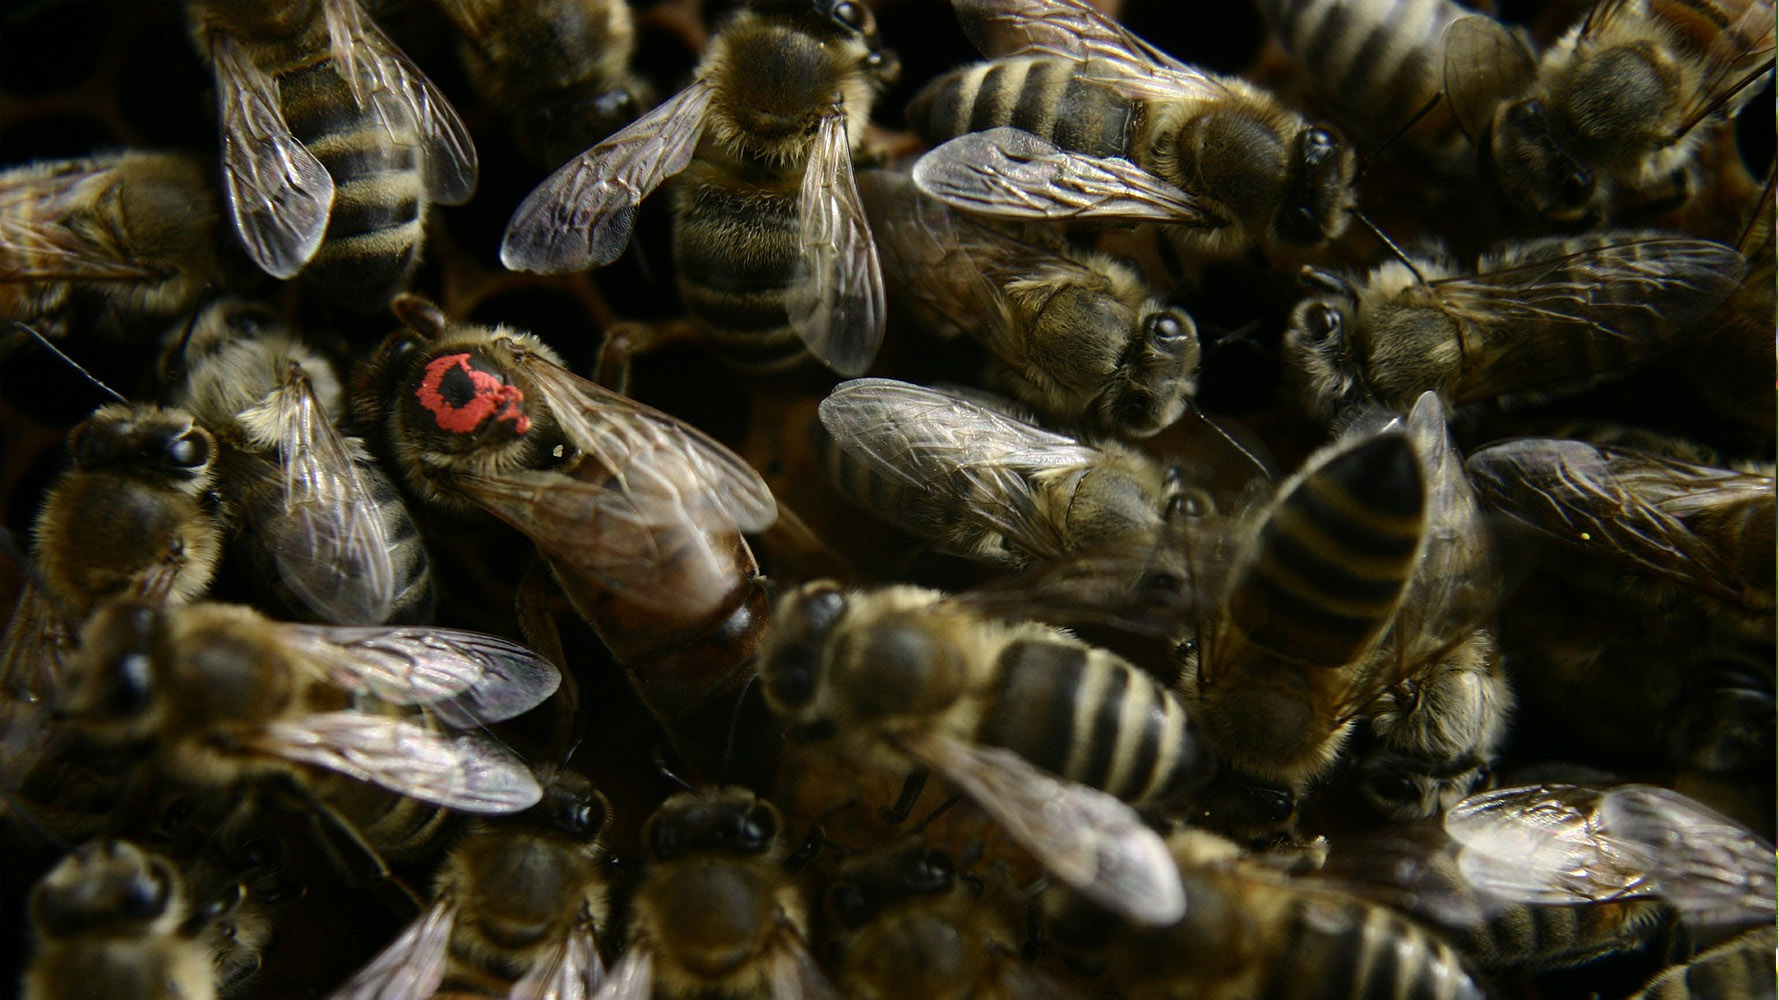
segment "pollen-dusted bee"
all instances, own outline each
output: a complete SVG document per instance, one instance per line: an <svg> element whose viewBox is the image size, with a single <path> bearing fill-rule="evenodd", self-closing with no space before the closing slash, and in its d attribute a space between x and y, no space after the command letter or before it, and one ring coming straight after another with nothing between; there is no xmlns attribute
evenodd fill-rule
<svg viewBox="0 0 1778 1000"><path fill-rule="evenodd" d="M128 152L109 156L32 164L0 172L0 318L34 324L52 335L95 329L114 334L156 328L193 308L216 269L215 238L220 215L213 186L193 158L175 153Z"/></svg>
<svg viewBox="0 0 1778 1000"><path fill-rule="evenodd" d="M211 928L232 916L243 903L238 891L231 901L193 900L182 874L169 859L123 840L89 842L68 855L31 890L30 916L38 941L21 987L25 1000L128 1000L175 997L179 1000L212 1000L244 979L218 964L224 959L212 946ZM264 942L263 927L234 919L230 945L257 947Z"/></svg>
<svg viewBox="0 0 1778 1000"><path fill-rule="evenodd" d="M646 702L686 754L717 774L725 752L722 738L753 673L750 659L764 626L767 600L743 532L765 530L776 518L776 503L760 476L735 454L687 424L572 374L536 337L507 328L448 323L430 304L409 298L399 302L403 317L416 332L396 335L373 358L353 396L361 426L378 428L381 446L411 490L423 500L460 510L484 509L534 540L578 612L597 630Z"/></svg>
<svg viewBox="0 0 1778 1000"><path fill-rule="evenodd" d="M904 585L850 592L829 581L815 581L779 599L759 670L768 703L808 737L831 734L846 761L895 774L928 768L964 792L1051 872L1096 900L1143 923L1170 923L1185 905L1159 838L1126 803L1159 800L1187 789L1206 767L1191 720L1171 692L1114 653L1087 645L1057 627L991 618L964 598Z"/></svg>
<svg viewBox="0 0 1778 1000"><path fill-rule="evenodd" d="M417 800L469 812L506 813L529 808L542 793L530 769L500 743L473 729L518 715L543 701L559 684L555 668L524 648L494 637L455 630L391 626L346 627L277 623L244 606L204 603L166 609L119 599L99 608L81 631L81 647L56 702L83 738L101 748L133 747L162 774L193 785L214 788L279 777L310 783L313 769L348 776Z"/></svg>
<svg viewBox="0 0 1778 1000"><path fill-rule="evenodd" d="M895 77L895 63L880 48L869 8L855 0L757 0L718 31L693 84L625 129L558 170L526 198L508 225L500 256L508 268L551 272L580 270L614 261L627 245L638 203L666 179L684 172L675 194L674 252L682 298L718 353L739 366L763 372L787 369L808 353L841 374L857 375L870 365L884 330L886 301L877 253L852 175L852 153L862 140L875 92Z"/></svg>
<svg viewBox="0 0 1778 1000"><path fill-rule="evenodd" d="M1573 221L1597 214L1617 186L1647 192L1668 184L1687 167L1705 127L1728 120L1760 89L1754 83L1773 68L1774 16L1772 0L1597 0L1583 21L1537 59L1513 33L1486 15L1472 15L1455 21L1445 33L1444 87L1456 116L1505 195L1521 208L1554 221Z"/></svg>
<svg viewBox="0 0 1778 1000"><path fill-rule="evenodd" d="M1053 893L1044 901L1049 939L1072 953L1071 963L1098 974L1119 996L1147 1000L1190 996L1205 1000L1297 996L1310 984L1322 995L1407 1000L1481 1000L1484 994L1467 972L1463 960L1446 941L1408 917L1335 887L1287 877L1239 855L1236 846L1204 831L1186 829L1168 839L1191 902L1181 919L1161 927L1138 927L1108 918L1104 912L1069 893Z"/></svg>
<svg viewBox="0 0 1778 1000"><path fill-rule="evenodd" d="M581 777L561 771L546 788L544 799L525 815L479 825L453 847L437 877L433 901L423 913L360 972L330 995L335 1000L424 1000L431 997L484 998L591 997L605 976L598 944L608 930L609 910L601 833L609 821L609 803Z"/></svg>
<svg viewBox="0 0 1778 1000"><path fill-rule="evenodd" d="M1160 222L1182 228L1186 242L1223 255L1244 247L1317 246L1342 234L1354 204L1355 158L1332 130L1310 124L1268 94L1244 81L1215 75L1176 61L1116 24L1083 0L953 0L966 32L994 61L952 72L930 83L909 107L909 119L927 141L951 140L923 157L913 172L920 189L962 210L1019 218Z"/></svg>
<svg viewBox="0 0 1778 1000"><path fill-rule="evenodd" d="M950 553L1016 566L1061 559L1069 553L1121 538L1157 536L1172 508L1185 501L1174 474L1135 449L1108 441L1095 446L1035 426L968 398L885 379L859 379L840 384L820 403L816 446L829 477L851 498Z"/></svg>
<svg viewBox="0 0 1778 1000"><path fill-rule="evenodd" d="M361 441L341 435L333 422L343 411L343 394L332 365L296 338L269 309L237 300L221 300L200 313L182 353L184 377L181 402L219 438L218 475L258 575L300 613L339 625L426 621L431 615L432 590L427 556L417 530L392 483L362 449Z"/></svg>
<svg viewBox="0 0 1778 1000"><path fill-rule="evenodd" d="M806 905L786 863L790 852L781 814L772 804L737 786L676 794L663 803L642 829L649 857L634 899L623 954L613 968L597 1000L677 1000L716 995L756 1000L832 1000L838 996L808 950L809 925Z"/></svg>
<svg viewBox="0 0 1778 1000"><path fill-rule="evenodd" d="M436 0L461 35L458 48L467 72L489 106L511 117L518 146L526 156L547 166L561 163L636 117L648 86L630 72L629 65L636 43L628 0Z"/></svg>
<svg viewBox="0 0 1778 1000"><path fill-rule="evenodd" d="M1473 273L1462 273L1450 260L1428 257L1384 264L1357 282L1322 272L1304 272L1319 293L1297 305L1286 335L1286 351L1305 388L1307 409L1325 419L1366 398L1404 412L1423 391L1436 391L1451 406L1516 393L1574 391L1681 347L1678 335L1732 293L1747 267L1733 247L1673 234L1622 230L1579 237L1534 240L1508 246L1484 257Z"/></svg>
<svg viewBox="0 0 1778 1000"><path fill-rule="evenodd" d="M330 301L361 312L377 311L402 290L419 259L428 204L462 204L474 192L478 161L467 131L445 98L369 19L357 0L301 0L280 4L195 0L189 7L192 36L215 74L225 200L233 226L250 258L268 274L285 279L302 272Z"/></svg>
<svg viewBox="0 0 1778 1000"><path fill-rule="evenodd" d="M1067 989L1021 957L1018 940L1000 912L982 898L982 885L970 886L949 854L916 838L846 862L825 892L836 980L847 996L859 1000L1050 1000L1071 995Z"/></svg>
<svg viewBox="0 0 1778 1000"><path fill-rule="evenodd" d="M1135 268L1107 255L1069 248L1061 239L1017 238L958 214L918 191L904 175L872 170L860 177L860 190L883 256L887 283L897 305L916 315L921 326L947 337L962 333L974 337L1001 363L989 373L989 385L1015 396L1050 423L1079 428L1091 436L1149 437L1180 419L1195 392L1200 350L1195 323L1184 310L1170 306L1147 288Z"/></svg>

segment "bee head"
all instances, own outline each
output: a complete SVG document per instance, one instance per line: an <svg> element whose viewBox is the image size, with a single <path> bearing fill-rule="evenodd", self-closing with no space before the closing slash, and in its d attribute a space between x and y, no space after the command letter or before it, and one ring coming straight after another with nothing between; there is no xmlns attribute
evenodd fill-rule
<svg viewBox="0 0 1778 1000"><path fill-rule="evenodd" d="M1296 377L1301 381L1309 408L1325 418L1364 395L1361 366L1352 355L1353 347L1347 330L1358 310L1357 293L1343 277L1305 267L1301 281L1312 294L1294 307L1284 338L1285 352Z"/></svg>
<svg viewBox="0 0 1778 1000"><path fill-rule="evenodd" d="M79 722L82 728L103 743L118 743L138 738L147 732L157 689L155 664L162 651L164 625L163 614L150 602L118 599L99 605L82 629L80 649L57 696L57 711Z"/></svg>
<svg viewBox="0 0 1778 1000"><path fill-rule="evenodd" d="M1317 246L1339 236L1346 228L1354 202L1353 185L1356 172L1356 159L1350 146L1331 128L1317 125L1302 130L1298 135L1289 171L1291 179L1290 190L1275 220L1275 232L1284 243L1300 246Z"/></svg>
<svg viewBox="0 0 1778 1000"><path fill-rule="evenodd" d="M104 840L87 843L65 858L40 881L32 892L30 910L37 929L46 937L63 938L91 931L120 930L153 925L172 913L179 896L177 877L168 862L124 841Z"/></svg>
<svg viewBox="0 0 1778 1000"><path fill-rule="evenodd" d="M1120 437L1149 437L1168 427L1183 416L1190 397L1195 393L1201 350L1197 330L1190 315L1175 307L1148 309L1139 318L1137 336L1132 337L1119 361L1116 375L1090 405L1084 421L1088 430L1096 434Z"/></svg>
<svg viewBox="0 0 1778 1000"><path fill-rule="evenodd" d="M1542 100L1530 99L1503 105L1484 137L1480 157L1505 195L1522 208L1552 222L1580 222L1590 216L1598 189L1596 175L1571 151L1563 129Z"/></svg>
<svg viewBox="0 0 1778 1000"><path fill-rule="evenodd" d="M805 718L811 714L825 688L825 650L831 634L845 615L848 605L848 596L833 582L820 581L803 586L781 599L774 613L770 647L761 657L760 674L768 704L778 713L795 718Z"/></svg>
<svg viewBox="0 0 1778 1000"><path fill-rule="evenodd" d="M871 921L884 909L903 899L924 895L937 895L949 892L956 881L955 865L947 851L927 846L915 840L885 856L873 856L847 867L829 889L827 899L829 910L844 928L855 929Z"/></svg>
<svg viewBox="0 0 1778 1000"><path fill-rule="evenodd" d="M693 854L712 853L751 856L768 854L777 846L782 823L778 809L745 789L736 786L710 791L681 793L668 799L645 824L642 834L651 858L656 861L666 861Z"/></svg>
<svg viewBox="0 0 1778 1000"><path fill-rule="evenodd" d="M101 408L69 434L68 446L75 465L84 470L105 469L155 481L174 484L195 495L208 486L215 449L214 437L183 410L140 404L111 404Z"/></svg>

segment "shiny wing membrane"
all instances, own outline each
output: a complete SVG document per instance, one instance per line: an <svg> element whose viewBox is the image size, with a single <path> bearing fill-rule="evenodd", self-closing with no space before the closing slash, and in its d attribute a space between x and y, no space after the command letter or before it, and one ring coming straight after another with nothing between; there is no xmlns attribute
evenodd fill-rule
<svg viewBox="0 0 1778 1000"><path fill-rule="evenodd" d="M513 642L475 632L427 627L357 627L280 624L281 637L337 686L395 704L426 705L447 726L465 729L514 717L542 703L561 683L557 669L542 657Z"/></svg>
<svg viewBox="0 0 1778 1000"><path fill-rule="evenodd" d="M361 970L328 996L328 1000L424 1000L434 995L441 983L456 911L453 902L441 897L435 901L393 941L380 952Z"/></svg>
<svg viewBox="0 0 1778 1000"><path fill-rule="evenodd" d="M1480 144L1498 106L1524 93L1536 80L1536 61L1527 46L1505 27L1487 15L1473 14L1456 19L1446 27L1443 37L1443 66L1444 92L1460 126L1473 143Z"/></svg>
<svg viewBox="0 0 1778 1000"><path fill-rule="evenodd" d="M75 280L146 280L161 277L151 261L125 260L117 247L99 243L65 224L73 207L87 200L87 188L112 184L113 166L98 160L84 160L63 164L48 172L32 171L25 176L0 178L0 282Z"/></svg>
<svg viewBox="0 0 1778 1000"><path fill-rule="evenodd" d="M413 722L353 711L338 711L269 722L245 743L252 749L287 760L335 771L416 799L472 813L503 814L522 811L542 799L542 789L530 768L507 748L491 738L476 732L447 734Z"/></svg>
<svg viewBox="0 0 1778 1000"><path fill-rule="evenodd" d="M600 957L591 917L583 913L545 960L536 963L513 987L507 1000L589 1000L605 980L605 969Z"/></svg>
<svg viewBox="0 0 1778 1000"><path fill-rule="evenodd" d="M1628 852L1603 829L1599 818L1600 790L1584 786L1545 784L1500 788L1467 797L1445 813L1444 829L1460 845L1458 865L1471 884L1491 893L1524 902L1559 905L1650 896L1653 889L1647 875L1644 852Z"/></svg>
<svg viewBox="0 0 1778 1000"><path fill-rule="evenodd" d="M790 322L812 354L835 372L848 376L861 374L874 359L886 326L886 305L882 269L853 175L846 114L841 106L822 121L802 179L798 208L801 248L786 299Z"/></svg>

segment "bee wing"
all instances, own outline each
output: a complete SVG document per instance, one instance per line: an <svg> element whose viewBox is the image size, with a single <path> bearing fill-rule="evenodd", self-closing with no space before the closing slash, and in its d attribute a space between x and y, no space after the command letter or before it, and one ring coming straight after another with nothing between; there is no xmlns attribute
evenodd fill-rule
<svg viewBox="0 0 1778 1000"><path fill-rule="evenodd" d="M27 574L8 625L0 642L0 697L24 703L49 705L65 672L64 667L76 647L73 628Z"/></svg>
<svg viewBox="0 0 1778 1000"><path fill-rule="evenodd" d="M1461 846L1457 864L1469 883L1497 895L1522 902L1560 904L1645 897L1651 895L1645 852L1607 835L1598 818L1600 791L1585 786L1546 784L1496 789L1468 797L1446 812L1443 823L1447 833Z"/></svg>
<svg viewBox="0 0 1778 1000"><path fill-rule="evenodd" d="M1774 888L1773 847L1746 827L1711 810L1677 791L1653 785L1631 784L1608 789L1599 808L1600 825L1615 839L1646 851L1648 869L1660 897L1695 923L1742 923L1774 920Z"/></svg>
<svg viewBox="0 0 1778 1000"><path fill-rule="evenodd" d="M268 722L246 743L251 749L290 761L336 771L419 800L471 813L504 814L525 810L542 798L542 789L530 768L502 744L478 732L445 734L414 722L350 711L339 711Z"/></svg>
<svg viewBox="0 0 1778 1000"><path fill-rule="evenodd" d="M512 987L507 1000L589 1000L605 980L605 970L599 955L594 927L590 916L583 913L573 928L563 938L545 960L534 963L531 969Z"/></svg>
<svg viewBox="0 0 1778 1000"><path fill-rule="evenodd" d="M964 742L939 732L903 739L901 748L964 791L1047 869L1097 903L1145 926L1165 926L1176 922L1185 914L1186 900L1177 867L1161 836L1144 824L1133 808L1107 793L1050 775L1010 750Z"/></svg>
<svg viewBox="0 0 1778 1000"><path fill-rule="evenodd" d="M992 58L1014 55L1043 55L1085 62L1088 75L1103 79L1133 96L1165 100L1199 100L1224 95L1229 88L1213 76L1169 56L1137 36L1084 0L954 0L953 5L965 32L978 49Z"/></svg>
<svg viewBox="0 0 1778 1000"><path fill-rule="evenodd" d="M459 729L513 718L543 702L561 683L554 665L523 646L492 636L460 630L425 627L356 627L280 624L283 638L338 687L400 705L428 705L443 723Z"/></svg>
<svg viewBox="0 0 1778 1000"><path fill-rule="evenodd" d="M384 620L395 597L396 583L380 505L371 493L346 442L334 426L301 371L293 368L290 377L264 404L271 408L270 425L276 427L282 501L280 516L263 525L281 580L312 610L326 621L342 624L368 624Z"/></svg>
<svg viewBox="0 0 1778 1000"><path fill-rule="evenodd" d="M64 224L70 212L88 196L87 188L110 184L113 167L101 161L81 160L62 164L50 170L12 171L10 176L0 176L0 282L71 280L140 280L160 277L150 262L125 259L121 247L98 241Z"/></svg>
<svg viewBox="0 0 1778 1000"><path fill-rule="evenodd" d="M1046 560L1063 555L1069 548L1057 527L1041 514L1029 476L1035 472L1088 467L1098 456L1096 449L1064 436L1047 431L958 396L888 379L857 379L838 385L818 407L818 416L836 444L888 478L954 502L972 519Z"/></svg>
<svg viewBox="0 0 1778 1000"><path fill-rule="evenodd" d="M851 376L864 372L874 358L885 330L886 306L882 269L853 175L846 117L842 108L823 119L803 175L798 206L801 249L786 299L790 322L812 354L836 373Z"/></svg>
<svg viewBox="0 0 1778 1000"><path fill-rule="evenodd" d="M277 83L255 65L246 51L225 32L213 31L208 38L215 73L222 149L222 169L225 198L233 224L246 252L262 270L277 278L293 278L315 253L326 230L335 192L333 180L317 158L291 133L282 113Z"/></svg>
<svg viewBox="0 0 1778 1000"><path fill-rule="evenodd" d="M1689 528L1683 515L1711 505L1728 506L1774 495L1774 479L1693 465L1654 454L1616 449L1603 449L1582 441L1531 438L1505 442L1474 452L1467 464L1476 486L1490 506L1572 546L1609 556L1730 600L1742 600L1745 594L1734 559Z"/></svg>
<svg viewBox="0 0 1778 1000"><path fill-rule="evenodd" d="M440 897L362 969L328 996L328 1000L424 1000L434 995L441 983L450 939L454 925L455 906L448 898Z"/></svg>
<svg viewBox="0 0 1778 1000"><path fill-rule="evenodd" d="M699 143L713 89L703 78L554 172L525 198L507 225L499 255L507 269L552 273L578 271L606 265L617 258L628 244L638 206L660 183L684 170Z"/></svg>
<svg viewBox="0 0 1778 1000"><path fill-rule="evenodd" d="M801 935L792 928L783 926L769 961L768 980L771 984L770 996L777 1000L842 1000L842 995L831 983L816 963Z"/></svg>
<svg viewBox="0 0 1778 1000"><path fill-rule="evenodd" d="M701 525L730 527L747 533L767 530L777 519L776 503L764 480L745 460L691 425L577 376L553 364L535 363L525 368L571 443L601 464L611 477L612 489L637 510L644 524L654 509L676 520L683 511Z"/></svg>
<svg viewBox="0 0 1778 1000"><path fill-rule="evenodd" d="M424 167L428 194L439 203L453 205L468 202L478 182L478 158L468 131L447 99L365 14L357 0L326 0L324 14L332 46L333 61L360 107L377 109L391 138L399 138L405 130L393 123L391 115L409 116L420 132L424 148Z"/></svg>
<svg viewBox="0 0 1778 1000"><path fill-rule="evenodd" d="M907 174L871 169L858 175L859 187L886 275L898 303L908 300L921 309L920 322L943 336L955 336L967 327L975 331L1009 327L1013 310L1000 285L986 274L996 260L1016 260L1028 252L1044 251L967 219L939 201L918 192Z"/></svg>
<svg viewBox="0 0 1778 1000"><path fill-rule="evenodd" d="M596 994L593 1000L648 1000L653 993L652 953L647 947L632 941Z"/></svg>
<svg viewBox="0 0 1778 1000"><path fill-rule="evenodd" d="M1152 222L1207 228L1227 226L1227 221L1211 213L1194 195L1150 174L1125 159L1070 152L1020 129L1004 126L957 137L925 153L913 168L913 179L922 192L959 210L1012 218L1050 220L1092 219L1120 222Z"/></svg>
<svg viewBox="0 0 1778 1000"><path fill-rule="evenodd" d="M1501 24L1487 15L1473 14L1453 20L1443 33L1444 62L1443 67L1444 90L1456 119L1473 144L1480 142L1498 105L1524 92L1536 79L1536 62L1524 43Z"/></svg>
<svg viewBox="0 0 1778 1000"><path fill-rule="evenodd" d="M1484 261L1480 273L1431 281L1432 292L1472 328L1465 335L1464 356L1495 358L1475 379L1479 393L1498 394L1551 380L1545 364L1549 349L1533 352L1513 349L1513 341L1532 336L1571 344L1570 353L1587 361L1586 372L1600 376L1643 362L1656 353L1677 346L1675 335L1730 295L1747 270L1736 249L1703 239L1638 232L1613 234L1577 249L1564 239L1531 241Z"/></svg>

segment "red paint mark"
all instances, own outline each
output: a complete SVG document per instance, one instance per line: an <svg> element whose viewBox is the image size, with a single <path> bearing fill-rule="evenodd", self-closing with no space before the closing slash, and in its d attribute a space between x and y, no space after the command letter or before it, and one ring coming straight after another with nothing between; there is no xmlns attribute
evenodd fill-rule
<svg viewBox="0 0 1778 1000"><path fill-rule="evenodd" d="M500 407L506 406L494 419L512 421L515 432L522 435L528 432L531 422L522 409L524 394L518 387L504 383L494 375L471 367L468 352L438 357L429 363L416 395L422 406L433 413L439 427L453 433L469 433L474 431ZM474 389L474 396L460 407L454 405L439 392L439 386L454 367L467 375Z"/></svg>

